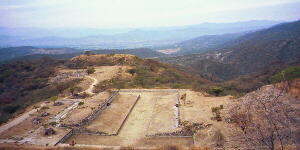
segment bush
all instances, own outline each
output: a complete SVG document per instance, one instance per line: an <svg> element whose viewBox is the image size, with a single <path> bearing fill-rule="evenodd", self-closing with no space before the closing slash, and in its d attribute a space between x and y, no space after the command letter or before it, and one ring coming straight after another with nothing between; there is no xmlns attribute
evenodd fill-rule
<svg viewBox="0 0 300 150"><path fill-rule="evenodd" d="M82 89L83 88L75 86L73 87L72 87L69 89L72 95L76 95L75 94L80 92Z"/></svg>
<svg viewBox="0 0 300 150"><path fill-rule="evenodd" d="M221 104L219 108L222 109L223 109L224 106L222 105Z"/></svg>
<svg viewBox="0 0 300 150"><path fill-rule="evenodd" d="M53 121L54 122L50 122L49 125L52 126L56 126L57 122Z"/></svg>
<svg viewBox="0 0 300 150"><path fill-rule="evenodd" d="M221 113L220 110L223 109L223 105L218 106L220 107L213 107L211 108L212 110L213 115L214 113L214 118L212 119L216 119L218 121L222 121Z"/></svg>
<svg viewBox="0 0 300 150"><path fill-rule="evenodd" d="M136 69L135 69L130 69L126 71L131 74L133 77L134 75L137 71Z"/></svg>
<svg viewBox="0 0 300 150"><path fill-rule="evenodd" d="M50 99L50 101L55 102L58 98L58 96L52 96Z"/></svg>
<svg viewBox="0 0 300 150"><path fill-rule="evenodd" d="M91 74L95 72L95 71L94 67L90 67L85 71L89 74Z"/></svg>
<svg viewBox="0 0 300 150"><path fill-rule="evenodd" d="M84 102L79 102L78 106L79 104L79 106L84 105Z"/></svg>
<svg viewBox="0 0 300 150"><path fill-rule="evenodd" d="M84 52L84 54L88 56L92 55L92 52L87 50L87 51Z"/></svg>
<svg viewBox="0 0 300 150"><path fill-rule="evenodd" d="M224 89L220 87L216 87L209 89L208 93L213 95L218 96L224 91Z"/></svg>
<svg viewBox="0 0 300 150"><path fill-rule="evenodd" d="M300 66L291 66L281 71L274 75L269 79L271 83L275 83L284 81L285 80L292 80L296 78L300 78Z"/></svg>

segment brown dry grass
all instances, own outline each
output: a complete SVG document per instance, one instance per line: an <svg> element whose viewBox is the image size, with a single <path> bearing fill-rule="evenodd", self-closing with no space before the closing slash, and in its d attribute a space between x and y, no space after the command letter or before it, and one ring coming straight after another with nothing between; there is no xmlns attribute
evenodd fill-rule
<svg viewBox="0 0 300 150"><path fill-rule="evenodd" d="M92 64L96 66L112 65L116 65L120 64L125 65L123 64L130 65L137 62L136 61L137 57L133 55L127 54L97 54L95 55L83 55L77 56L71 59L70 58L70 62L80 64L84 64L83 67L86 64Z"/></svg>
<svg viewBox="0 0 300 150"><path fill-rule="evenodd" d="M295 79L291 81L287 81L274 84L276 85L274 86L280 89L283 89L287 87L287 92L292 95L296 97L296 98L300 98L300 78L296 79Z"/></svg>
<svg viewBox="0 0 300 150"><path fill-rule="evenodd" d="M109 150L113 149L128 150L150 149L155 150L194 150L212 150L211 148L191 147L185 147L169 145L170 146L149 147L151 148L139 147L104 147L102 148L98 146L76 146L78 145L72 146L41 146L23 145L15 145L3 144L1 145L0 146L0 150Z"/></svg>
<svg viewBox="0 0 300 150"><path fill-rule="evenodd" d="M139 150L143 149L159 150L211 150L214 148L204 147L199 147L195 146L187 147L170 145L168 146L163 146L147 148L143 147L103 147L103 148L96 146L76 146L78 145L72 146L41 146L23 145L17 145L1 144L0 146L0 150L110 150L114 149L127 150ZM289 146L291 147L285 147L285 150L297 150L297 148L293 146Z"/></svg>

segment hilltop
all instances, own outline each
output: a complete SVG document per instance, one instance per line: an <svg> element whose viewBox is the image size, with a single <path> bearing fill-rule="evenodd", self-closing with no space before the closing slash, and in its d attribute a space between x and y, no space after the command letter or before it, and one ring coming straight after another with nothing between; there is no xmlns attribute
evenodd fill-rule
<svg viewBox="0 0 300 150"><path fill-rule="evenodd" d="M72 87L83 84L87 84L80 79L68 80L54 84L48 80L60 74L60 70L69 69L80 69L84 71L90 67L109 66L127 66L121 72L124 76L111 76L112 80L106 80L102 83L96 86L98 91L102 91L111 88L186 88L203 89L210 82L196 75L191 74L176 68L170 65L162 63L149 59L143 59L134 55L126 54L95 54L91 55L80 55L68 60L59 60L48 58L26 61L21 61L0 65L1 74L0 78L1 84L0 83L1 91L0 97L1 105L1 122L5 121L13 115L20 113L23 109L32 104L55 96L62 91L67 91Z"/></svg>

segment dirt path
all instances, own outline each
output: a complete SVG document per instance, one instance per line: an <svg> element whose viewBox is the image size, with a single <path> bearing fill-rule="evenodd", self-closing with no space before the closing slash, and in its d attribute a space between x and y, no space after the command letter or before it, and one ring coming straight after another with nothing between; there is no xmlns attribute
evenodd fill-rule
<svg viewBox="0 0 300 150"><path fill-rule="evenodd" d="M90 76L85 76L88 78L92 79L93 81L93 82L88 89L83 92L87 92L86 93L91 95L96 94L92 91L94 90L94 86L98 84L99 82L99 80L95 78Z"/></svg>
<svg viewBox="0 0 300 150"><path fill-rule="evenodd" d="M95 69L95 73L91 74L92 75L85 76L85 77L90 79L94 81L93 82L89 87L87 90L83 91L84 92L88 93L86 94L94 95L95 93L93 91L95 86L102 81L106 80L111 79L118 73L119 69L120 69L125 66L103 66L99 67L96 67Z"/></svg>

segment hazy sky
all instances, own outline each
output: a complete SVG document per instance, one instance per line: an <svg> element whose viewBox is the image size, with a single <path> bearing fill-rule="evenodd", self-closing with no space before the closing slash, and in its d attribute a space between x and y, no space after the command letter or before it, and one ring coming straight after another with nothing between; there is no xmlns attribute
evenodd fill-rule
<svg viewBox="0 0 300 150"><path fill-rule="evenodd" d="M250 20L295 20L300 19L300 0L0 0L0 26L13 27L44 27L48 28L55 27L89 27L104 28L127 27L139 27L162 26L173 26L191 24L196 24L206 22L230 22Z"/></svg>

